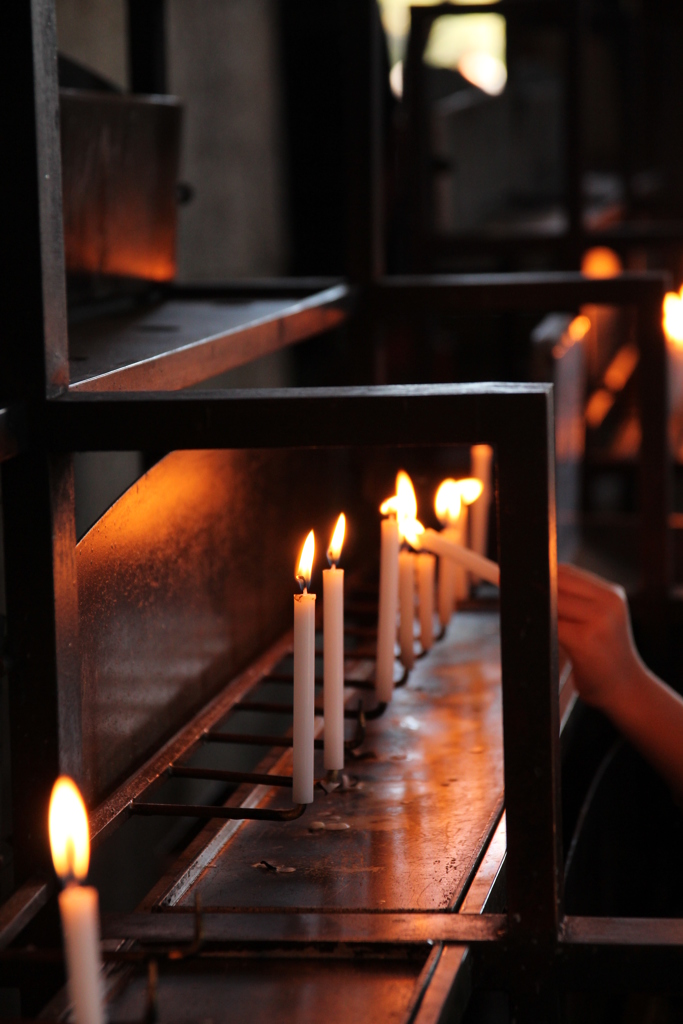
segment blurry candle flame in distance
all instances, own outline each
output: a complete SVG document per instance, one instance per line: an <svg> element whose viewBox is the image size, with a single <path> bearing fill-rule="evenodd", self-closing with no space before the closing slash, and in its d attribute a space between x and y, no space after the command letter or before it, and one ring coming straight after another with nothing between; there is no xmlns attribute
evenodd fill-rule
<svg viewBox="0 0 683 1024"><path fill-rule="evenodd" d="M66 776L61 776L55 783L52 791L49 808L49 833L52 858L56 873L65 882L76 880L84 880L88 873L90 849L89 827L86 809L79 791L74 782Z"/></svg>
<svg viewBox="0 0 683 1024"><path fill-rule="evenodd" d="M477 478L471 477L457 481L463 503L467 505L473 504L483 493L483 482Z"/></svg>
<svg viewBox="0 0 683 1024"><path fill-rule="evenodd" d="M667 339L677 348L683 348L683 285L679 292L670 292L665 295L663 302L663 328Z"/></svg>
<svg viewBox="0 0 683 1024"><path fill-rule="evenodd" d="M404 524L409 521L415 520L417 516L417 501L413 485L411 479L408 474L403 471L399 471L396 481L396 511L398 523L399 535L406 540L406 534L404 528Z"/></svg>
<svg viewBox="0 0 683 1024"><path fill-rule="evenodd" d="M403 537L411 546L416 547L416 542L418 537L425 532L424 526L416 519L404 519L399 529Z"/></svg>
<svg viewBox="0 0 683 1024"><path fill-rule="evenodd" d="M303 592L307 592L311 584L312 568L315 551L315 546L314 531L310 530L302 549L296 574L296 578L300 585Z"/></svg>
<svg viewBox="0 0 683 1024"><path fill-rule="evenodd" d="M611 248L600 246L587 250L582 258L581 271L583 275L595 279L615 277L620 274L623 268L619 256Z"/></svg>
<svg viewBox="0 0 683 1024"><path fill-rule="evenodd" d="M577 316L572 320L567 329L567 334L571 342L574 343L583 339L591 328L591 321L586 315L582 314Z"/></svg>
<svg viewBox="0 0 683 1024"><path fill-rule="evenodd" d="M346 522L344 513L341 513L337 521L327 553L327 557L330 565L336 565L340 558L345 536L345 528Z"/></svg>
<svg viewBox="0 0 683 1024"><path fill-rule="evenodd" d="M461 509L461 493L457 482L453 479L446 479L440 485L435 496L434 506L436 515L442 525L454 525L459 518Z"/></svg>

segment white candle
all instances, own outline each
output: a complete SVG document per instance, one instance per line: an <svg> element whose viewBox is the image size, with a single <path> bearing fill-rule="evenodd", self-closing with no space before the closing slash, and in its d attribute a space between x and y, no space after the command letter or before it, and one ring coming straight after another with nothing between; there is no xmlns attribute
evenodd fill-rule
<svg viewBox="0 0 683 1024"><path fill-rule="evenodd" d="M401 660L405 668L409 670L413 667L414 661L414 599L415 577L415 557L412 552L403 549L399 554L399 596L400 624L399 635L401 655Z"/></svg>
<svg viewBox="0 0 683 1024"><path fill-rule="evenodd" d="M465 567L458 563L454 563L454 593L456 602L461 602L468 599L470 590L470 582L469 575ZM453 529L453 536L447 538L464 547L468 547L468 507L463 503L461 507L460 515L456 525Z"/></svg>
<svg viewBox="0 0 683 1024"><path fill-rule="evenodd" d="M470 541L472 549L480 555L486 555L487 550L489 515L492 494L491 477L491 469L493 450L489 445L480 444L472 446L471 453L472 476L479 479L483 486L481 496L472 504L471 534Z"/></svg>
<svg viewBox="0 0 683 1024"><path fill-rule="evenodd" d="M393 693L394 655L396 636L396 621L398 606L398 572L399 538L398 523L393 515L381 521L381 543L378 623L375 682L377 700L388 704Z"/></svg>
<svg viewBox="0 0 683 1024"><path fill-rule="evenodd" d="M438 608L440 623L445 628L449 623L454 610L455 600L456 572L456 564L452 559L442 556L439 558L438 575ZM459 535L453 528L447 527L442 532L442 536L446 539L457 542Z"/></svg>
<svg viewBox="0 0 683 1024"><path fill-rule="evenodd" d="M424 650L431 649L434 637L433 632L434 598L435 573L436 559L431 553L422 552L417 556L418 594L421 644Z"/></svg>
<svg viewBox="0 0 683 1024"><path fill-rule="evenodd" d="M104 1024L101 977L99 913L98 908L98 894L95 887L70 884L58 895L67 962L69 995L73 1005L76 1024Z"/></svg>
<svg viewBox="0 0 683 1024"><path fill-rule="evenodd" d="M442 481L435 495L434 507L437 518L444 526L442 537L460 544L463 530L461 524L466 522L462 491L459 481L450 478ZM447 625L455 608L456 597L462 600L467 584L467 578L465 570L451 559L441 557L439 561L439 616L443 628Z"/></svg>
<svg viewBox="0 0 683 1024"><path fill-rule="evenodd" d="M295 804L312 803L314 798L314 738L315 644L315 594L308 594L314 554L314 533L310 531L303 548L297 572L297 579L303 587L303 593L294 596L293 691L293 780L292 799Z"/></svg>
<svg viewBox="0 0 683 1024"><path fill-rule="evenodd" d="M342 512L339 518L327 553L331 568L323 571L324 674L324 766L326 770L342 770L344 766L344 571L337 567L344 538L345 518Z"/></svg>
<svg viewBox="0 0 683 1024"><path fill-rule="evenodd" d="M487 558L471 550L444 538L442 534L432 529L427 529L422 532L414 531L409 534L410 544L419 551L429 551L435 554L449 558L480 577L498 586L500 578L500 572L498 564Z"/></svg>
<svg viewBox="0 0 683 1024"><path fill-rule="evenodd" d="M89 863L89 829L87 815L80 793L71 779L61 776L54 785L50 801L49 828L51 851L56 872L67 885L58 897L64 938L69 990L76 1024L103 1024L104 1020L101 972L100 937L97 889L78 884L87 874Z"/></svg>

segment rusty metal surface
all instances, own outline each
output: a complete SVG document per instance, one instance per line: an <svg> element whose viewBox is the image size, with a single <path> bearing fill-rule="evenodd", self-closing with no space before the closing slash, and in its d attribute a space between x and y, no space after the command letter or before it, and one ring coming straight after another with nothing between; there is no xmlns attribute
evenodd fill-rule
<svg viewBox="0 0 683 1024"><path fill-rule="evenodd" d="M81 642L83 756L87 791L92 802L102 798L117 782L146 759L233 676L290 627L293 568L302 537L312 524L326 534L335 514L337 457L319 453L194 452L175 452L158 463L126 493L79 543L76 550ZM300 481L309 479L314 497L305 509L300 508Z"/></svg>
<svg viewBox="0 0 683 1024"><path fill-rule="evenodd" d="M245 298L207 295L201 298L171 298L71 324L70 329L70 391L173 390L193 385L313 335L335 328L345 317L349 288L340 284L308 296Z"/></svg>
<svg viewBox="0 0 683 1024"><path fill-rule="evenodd" d="M60 90L60 113L66 270L70 273L124 276L165 282L174 276L177 214L176 186L180 149L181 103L174 97L117 95L76 90Z"/></svg>
<svg viewBox="0 0 683 1024"><path fill-rule="evenodd" d="M200 964L173 964L172 973L162 971L159 982L159 1019L170 1024L189 1024L210 1020L216 1024L251 1024L255 1021L281 1022L318 1021L328 1024L375 1024L380 1013L383 1024L398 1024L403 1021L421 971L423 957L361 960L348 959L322 960L298 958L273 959L265 963L261 958L241 958L237 960L221 960ZM137 976L109 1007L111 1020L138 1022L144 1018L147 985L144 976Z"/></svg>
<svg viewBox="0 0 683 1024"><path fill-rule="evenodd" d="M367 725L366 758L348 762L348 769L361 783L347 792L316 793L315 803L299 821L275 827L261 823L245 823L182 899L180 905L192 905L197 893L205 907L311 907L427 910L454 906L500 813L502 802L502 740L498 622L494 613L462 613L455 617L447 637L425 658L418 661L406 687L397 691L386 716ZM253 866L263 860L296 869L286 873L268 872ZM285 806L287 798L274 794L267 799L274 806ZM313 821L325 822L327 828L310 830ZM322 763L315 768L322 775Z"/></svg>

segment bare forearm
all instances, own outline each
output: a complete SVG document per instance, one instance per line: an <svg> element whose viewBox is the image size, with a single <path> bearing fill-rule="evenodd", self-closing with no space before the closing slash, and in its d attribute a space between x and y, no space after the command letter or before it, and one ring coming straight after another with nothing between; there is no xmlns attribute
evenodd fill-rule
<svg viewBox="0 0 683 1024"><path fill-rule="evenodd" d="M619 687L618 696L603 708L614 723L649 762L656 768L679 795L683 797L683 699L647 669L641 662L634 667L630 678Z"/></svg>

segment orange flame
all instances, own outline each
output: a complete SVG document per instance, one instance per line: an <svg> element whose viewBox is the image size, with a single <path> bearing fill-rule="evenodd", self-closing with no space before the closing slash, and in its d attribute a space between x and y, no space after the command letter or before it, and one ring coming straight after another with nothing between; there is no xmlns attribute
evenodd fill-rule
<svg viewBox="0 0 683 1024"><path fill-rule="evenodd" d="M399 531L405 540L413 547L419 547L418 537L425 532L424 526L416 519L403 519L399 527Z"/></svg>
<svg viewBox="0 0 683 1024"><path fill-rule="evenodd" d="M312 569L315 551L315 543L314 532L312 529L308 534L302 549L295 577L304 591L307 591L311 583Z"/></svg>
<svg viewBox="0 0 683 1024"><path fill-rule="evenodd" d="M462 501L461 492L457 482L449 477L441 483L435 495L434 506L436 516L443 525L454 525L459 519Z"/></svg>
<svg viewBox="0 0 683 1024"><path fill-rule="evenodd" d="M620 274L623 268L619 256L611 248L600 246L587 250L584 254L581 265L582 274L593 279L614 277Z"/></svg>
<svg viewBox="0 0 683 1024"><path fill-rule="evenodd" d="M586 315L582 314L575 317L570 323L567 329L567 335L572 344L583 339L591 328L591 321Z"/></svg>
<svg viewBox="0 0 683 1024"><path fill-rule="evenodd" d="M483 492L483 483L479 478L472 477L462 479L457 482L460 491L462 502L466 505L471 505L480 497Z"/></svg>
<svg viewBox="0 0 683 1024"><path fill-rule="evenodd" d="M380 507L380 513L384 515L394 514L398 521L399 533L403 538L402 522L409 520L415 520L417 515L417 500L411 479L405 471L401 470L397 475L396 482L396 494L383 502Z"/></svg>
<svg viewBox="0 0 683 1024"><path fill-rule="evenodd" d="M337 521L327 553L328 562L332 565L336 565L340 558L345 536L345 530L346 522L344 513L341 513Z"/></svg>
<svg viewBox="0 0 683 1024"><path fill-rule="evenodd" d="M666 294L663 301L663 328L668 341L678 348L683 348L683 285L678 293L672 292Z"/></svg>
<svg viewBox="0 0 683 1024"><path fill-rule="evenodd" d="M52 858L56 873L64 881L85 879L88 871L90 850L89 827L87 813L80 793L74 782L66 776L61 776L55 783L52 791L49 808L49 833Z"/></svg>

